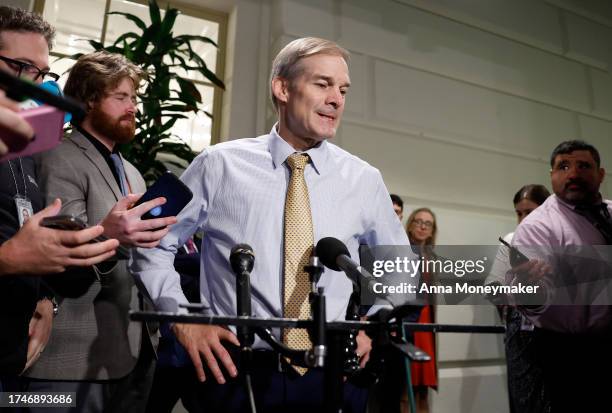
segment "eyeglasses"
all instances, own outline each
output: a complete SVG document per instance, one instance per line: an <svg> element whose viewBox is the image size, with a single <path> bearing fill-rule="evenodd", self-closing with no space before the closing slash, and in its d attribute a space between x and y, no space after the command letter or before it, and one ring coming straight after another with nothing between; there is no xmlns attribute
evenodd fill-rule
<svg viewBox="0 0 612 413"><path fill-rule="evenodd" d="M49 70L41 70L36 66L32 64L9 58L0 55L0 60L4 61L12 70L16 71L18 77L24 77L30 80L35 81L41 79L44 81L48 80L52 80L57 81L60 77L58 74L50 72Z"/></svg>
<svg viewBox="0 0 612 413"><path fill-rule="evenodd" d="M417 226L423 226L428 229L433 228L433 224L435 224L431 221L425 221L421 219L416 219L412 222Z"/></svg>

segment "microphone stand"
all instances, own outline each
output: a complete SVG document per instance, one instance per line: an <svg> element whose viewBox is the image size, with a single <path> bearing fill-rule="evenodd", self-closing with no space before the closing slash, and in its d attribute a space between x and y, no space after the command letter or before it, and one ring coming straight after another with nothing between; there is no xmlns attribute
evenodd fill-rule
<svg viewBox="0 0 612 413"><path fill-rule="evenodd" d="M316 287L324 268L317 257L312 255L308 265L304 267L305 271L309 274L311 285L311 291L309 295L309 300L311 307L311 312L313 323L312 328L308 330L313 345L312 350L307 353L307 359L309 366L316 368L321 368L325 366L325 359L327 354L326 337L326 305L323 287Z"/></svg>
<svg viewBox="0 0 612 413"><path fill-rule="evenodd" d="M240 344L240 349L241 367L244 373L245 384L250 407L252 413L256 413L256 407L251 379L253 352L252 345L254 341L254 335L248 326L237 326L237 334ZM237 302L237 312L238 316L251 316L251 306L250 287L249 272L243 271L237 274L236 283L238 297Z"/></svg>
<svg viewBox="0 0 612 413"><path fill-rule="evenodd" d="M307 354L307 358L311 367L318 368L324 368L323 386L324 392L324 412L329 413L341 413L343 408L343 362L345 335L342 331L327 330L326 307L324 288L316 286L323 271L323 267L318 257L312 256L308 265L303 268L309 273L312 288L309 296L313 321L312 326L309 330L313 348Z"/></svg>

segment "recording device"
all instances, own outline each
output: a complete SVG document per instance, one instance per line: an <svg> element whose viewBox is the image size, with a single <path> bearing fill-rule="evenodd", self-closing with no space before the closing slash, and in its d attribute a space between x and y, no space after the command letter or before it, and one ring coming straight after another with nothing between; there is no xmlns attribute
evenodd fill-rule
<svg viewBox="0 0 612 413"><path fill-rule="evenodd" d="M44 227L57 230L74 231L82 230L88 228L87 224L79 218L71 215L55 215L57 216L46 217L41 220L40 225ZM129 250L125 246L119 245L116 250L116 253L113 259L128 259L130 255ZM108 240L107 236L101 235L89 242L102 242Z"/></svg>
<svg viewBox="0 0 612 413"><path fill-rule="evenodd" d="M238 244L232 248L229 259L231 267L236 276L237 312L237 316L251 316L251 302L250 273L253 269L255 257L252 248L247 244ZM237 335L242 346L247 347L253 343L254 339L254 335L249 330L248 326L237 326Z"/></svg>
<svg viewBox="0 0 612 413"><path fill-rule="evenodd" d="M11 131L3 131L1 137L3 141L9 149L9 153L0 158L0 162L23 156L26 156L52 149L60 144L63 135L64 113L56 108L47 105L18 112L18 114L30 124L34 130L35 134L32 140L25 139L21 136Z"/></svg>
<svg viewBox="0 0 612 413"><path fill-rule="evenodd" d="M373 286L376 281L372 275L367 270L351 259L350 254L345 244L341 241L332 237L326 237L319 240L315 248L316 254L324 265L329 268L336 271L344 271L347 276L352 282L356 286L360 288L361 281L365 281L370 289L373 290Z"/></svg>
<svg viewBox="0 0 612 413"><path fill-rule="evenodd" d="M4 90L9 98L16 101L21 101L30 98L47 105L55 107L64 112L71 113L75 121L80 121L85 117L86 113L84 105L68 97L59 96L46 90L31 82L21 79L0 69L0 89Z"/></svg>
<svg viewBox="0 0 612 413"><path fill-rule="evenodd" d="M169 217L178 215L191 200L193 195L190 189L171 172L167 171L154 183L136 203L134 207L146 202L161 197L166 197L166 203L154 208L142 215L141 219L151 219L156 218Z"/></svg>
<svg viewBox="0 0 612 413"><path fill-rule="evenodd" d="M498 237L499 241L508 248L510 252L509 256L510 262L511 267L515 267L525 263L529 261L529 258L522 253L515 247L506 242L502 237Z"/></svg>
<svg viewBox="0 0 612 413"><path fill-rule="evenodd" d="M46 81L42 83L39 87L57 96L63 97L64 95L62 90L59 84L55 81ZM66 112L64 118L64 124L70 122L72 118L72 114L70 112ZM39 99L33 99L40 107L46 103Z"/></svg>

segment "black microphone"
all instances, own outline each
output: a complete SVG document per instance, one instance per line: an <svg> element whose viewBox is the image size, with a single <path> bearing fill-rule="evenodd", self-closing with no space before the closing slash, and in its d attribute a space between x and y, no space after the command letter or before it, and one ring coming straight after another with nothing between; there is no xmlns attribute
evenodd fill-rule
<svg viewBox="0 0 612 413"><path fill-rule="evenodd" d="M231 267L236 275L236 289L237 311L237 316L251 316L251 302L250 279L250 273L253 269L255 257L252 247L247 244L238 244L232 248L229 259ZM254 337L247 326L237 326L237 336L242 346L249 346L254 342Z"/></svg>
<svg viewBox="0 0 612 413"><path fill-rule="evenodd" d="M351 281L356 284L360 285L361 278L368 280L373 280L373 276L366 270L357 263L351 259L351 256L345 244L341 241L332 237L325 237L318 241L316 248L316 254L324 265L329 268L336 271L344 271Z"/></svg>
<svg viewBox="0 0 612 413"><path fill-rule="evenodd" d="M319 240L315 248L316 254L324 265L329 268L336 271L344 271L348 278L361 290L361 281L365 282L370 291L374 291L374 286L377 282L375 278L364 268L356 262L351 259L350 253L343 242L333 237L326 237ZM385 294L381 298L390 304L394 305Z"/></svg>

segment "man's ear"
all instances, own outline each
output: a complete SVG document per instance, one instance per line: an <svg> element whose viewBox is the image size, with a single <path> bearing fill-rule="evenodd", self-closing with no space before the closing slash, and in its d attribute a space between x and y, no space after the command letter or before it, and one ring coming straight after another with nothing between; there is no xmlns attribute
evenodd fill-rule
<svg viewBox="0 0 612 413"><path fill-rule="evenodd" d="M599 168L599 180L600 184L604 181L605 175L606 173L604 168Z"/></svg>
<svg viewBox="0 0 612 413"><path fill-rule="evenodd" d="M288 101L289 93L289 82L285 79L279 77L275 77L272 81L272 91L277 101L285 103Z"/></svg>

